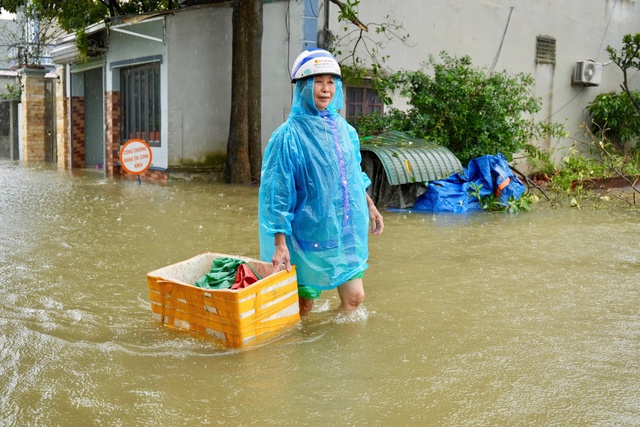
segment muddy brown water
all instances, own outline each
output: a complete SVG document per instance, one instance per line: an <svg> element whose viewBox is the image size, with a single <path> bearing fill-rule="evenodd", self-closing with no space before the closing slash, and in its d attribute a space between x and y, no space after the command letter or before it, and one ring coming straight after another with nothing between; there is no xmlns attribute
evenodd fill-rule
<svg viewBox="0 0 640 427"><path fill-rule="evenodd" d="M291 331L266 344L246 349L226 349L187 333L170 330L151 320L145 273L207 251L257 257L257 188L198 183L180 183L163 186L101 178L100 174L61 172L46 166L28 166L0 160L0 425L9 426L351 425L355 426L406 425L473 426L485 425L640 426L640 210L628 207L597 209L553 208L542 202L529 213L513 215L498 214L440 215L385 211L385 235L371 239L370 268L365 276L366 302L357 316L337 316L337 293L325 291L314 312Z"/></svg>

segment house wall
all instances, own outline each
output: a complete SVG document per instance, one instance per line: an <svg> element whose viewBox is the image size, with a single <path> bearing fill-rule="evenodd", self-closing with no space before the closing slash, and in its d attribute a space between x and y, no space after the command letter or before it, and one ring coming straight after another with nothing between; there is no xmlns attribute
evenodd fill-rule
<svg viewBox="0 0 640 427"><path fill-rule="evenodd" d="M557 160L581 133L581 126L587 119L583 108L600 93L619 90L622 74L615 64L608 63L607 44L619 48L623 34L635 33L640 26L639 6L632 0L547 0L527 3L510 0L406 1L369 0L359 3L359 18L366 23L396 20L410 36L406 44L392 38L379 52L390 55L386 63L390 71L419 68L430 56L446 50L452 56L469 55L479 68L530 73L536 78L535 94L543 100L543 107L536 119L564 123L571 136L558 141L535 141L540 147L554 150ZM230 3L179 10L125 26L112 25L105 62L105 81L107 174L117 173L117 156L120 145L120 67L160 60L162 108L161 125L161 147L153 147L152 170L163 171L186 160L200 162L209 154L226 153L231 101L232 12ZM315 23L320 30L324 23L324 4L330 4L330 30L340 38L344 35L343 26L353 31L354 25L337 22L337 5L321 0L268 1L264 6L262 77L262 144L264 149L271 134L287 117L290 111L292 91L289 74L290 66L301 50L311 46L309 26ZM571 86L571 76L577 60L593 59L604 64L602 85L595 87ZM540 35L552 36L556 41L556 64L535 64L536 38ZM74 124L83 112L72 112L74 165L82 157L80 139L83 131ZM72 82L71 104L81 109L81 84ZM394 95L394 107L406 107L404 98ZM635 72L629 81L633 88L638 88L640 77ZM383 40L386 36L375 33L373 24L367 37ZM158 39L154 40L121 32L118 28ZM342 46L343 56L351 50Z"/></svg>
<svg viewBox="0 0 640 427"><path fill-rule="evenodd" d="M167 18L168 78L170 82L167 93L169 98L168 125L168 137L171 142L168 153L169 166L181 164L182 160L202 161L206 155L216 153L225 153L226 149L231 103L231 46L232 40L231 7L206 7L176 14Z"/></svg>
<svg viewBox="0 0 640 427"><path fill-rule="evenodd" d="M160 71L162 104L161 125L162 142L160 147L154 147L152 168L165 169L187 162L201 162L209 155L226 154L231 106L232 10L229 4L193 8L166 15L158 19L120 28L164 40L164 43L111 30L106 63L107 121L107 147L119 147L121 140L116 128L119 124L119 102L112 102L119 97L121 67L157 60L161 61ZM290 110L292 91L289 75L289 67L299 52L300 46L302 24L300 19L302 3L276 1L264 5L262 105L263 105L262 132L263 148L271 134L286 118ZM110 159L114 164L118 159ZM116 155L117 149L111 150Z"/></svg>
<svg viewBox="0 0 640 427"><path fill-rule="evenodd" d="M432 55L437 56L443 50L454 56L469 55L477 67L489 69L495 60L494 71L523 72L533 75L536 80L535 94L543 100L543 107L535 119L564 123L571 133L571 137L558 141L536 141L541 147L554 150L557 160L577 138L582 138L581 124L587 120L583 110L598 94L613 91L619 92L623 74L615 64L610 63L605 48L609 45L620 49L623 35L638 32L640 27L640 5L632 0L543 0L532 2L509 0L445 0L415 1L370 0L359 3L358 12L363 23L398 21L409 35L408 45L392 39L380 52L390 55L387 63L392 71L417 69ZM589 59L603 63L602 85L594 87L571 86L571 78L576 61ZM556 65L536 64L536 38L539 34L556 38ZM331 17L330 28L338 37L343 37L342 24L337 23L337 6L330 4ZM630 82L634 88L639 88L640 78L635 72ZM384 36L375 34L372 27L366 36L383 41ZM393 103L401 107L407 104L397 95ZM350 30L356 28L351 24L347 24Z"/></svg>
<svg viewBox="0 0 640 427"><path fill-rule="evenodd" d="M171 142L168 153L168 165L178 165L182 159L201 160L206 154L226 154L231 109L232 49L232 9L228 4L221 7L208 7L167 17L168 74L169 88L168 137ZM286 119L290 110L292 91L289 74L289 67L299 52L302 24L300 17L303 5L298 2L277 1L265 4L263 10L262 75L262 118L261 127L263 148L274 130ZM200 29L194 33L193 28Z"/></svg>
<svg viewBox="0 0 640 427"><path fill-rule="evenodd" d="M168 168L167 149L171 142L167 140L166 136L168 132L166 107L168 100L167 89L169 85L169 80L167 68L167 48L164 18L160 17L144 22L119 28L128 32L133 32L142 36L111 30L109 38L109 49L106 56L105 77L106 92L105 97L105 119L107 123L105 136L107 175L116 173L120 145L122 144L120 133L121 120L120 87L120 72L122 67L134 66L156 61L160 61L160 79L162 112L161 117L161 147L152 147L153 157L152 169L164 169ZM149 171L149 175L159 175L155 172ZM166 176L162 175L160 180L166 180ZM164 43L154 39L166 40Z"/></svg>
<svg viewBox="0 0 640 427"><path fill-rule="evenodd" d="M295 59L305 46L303 31L304 17L308 14L315 16L313 12L305 13L305 7L309 7L310 0L302 1L282 1L265 4L263 12L262 73L262 145L264 150L273 131L286 120L290 112L293 89L290 78L290 70Z"/></svg>

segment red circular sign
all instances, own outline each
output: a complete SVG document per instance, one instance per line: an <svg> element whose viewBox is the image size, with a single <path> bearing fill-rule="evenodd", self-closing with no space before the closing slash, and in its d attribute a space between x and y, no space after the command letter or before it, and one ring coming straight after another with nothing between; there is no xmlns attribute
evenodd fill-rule
<svg viewBox="0 0 640 427"><path fill-rule="evenodd" d="M150 146L144 140L138 139L130 139L121 146L119 157L122 168L128 173L136 175L144 173L150 166L152 161L152 152Z"/></svg>

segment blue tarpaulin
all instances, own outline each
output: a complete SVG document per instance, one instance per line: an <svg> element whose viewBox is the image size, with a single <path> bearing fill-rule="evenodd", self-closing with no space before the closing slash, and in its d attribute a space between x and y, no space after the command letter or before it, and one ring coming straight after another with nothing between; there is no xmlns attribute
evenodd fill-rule
<svg viewBox="0 0 640 427"><path fill-rule="evenodd" d="M505 203L513 196L514 200L520 199L525 190L525 186L512 172L504 156L499 153L495 155L488 155L479 157L470 161L468 167L461 172L451 175L445 179L428 182L427 191L417 199L413 209L418 211L441 212L453 212L458 213L482 209L472 187L472 183L480 187L479 193L483 198L493 193L501 202Z"/></svg>

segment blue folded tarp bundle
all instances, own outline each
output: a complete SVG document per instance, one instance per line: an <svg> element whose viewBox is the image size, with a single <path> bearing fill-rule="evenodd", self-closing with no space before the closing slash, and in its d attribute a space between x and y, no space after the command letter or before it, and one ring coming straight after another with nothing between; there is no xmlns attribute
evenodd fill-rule
<svg viewBox="0 0 640 427"><path fill-rule="evenodd" d="M459 213L482 209L474 191L471 186L475 183L476 188L481 185L479 192L482 198L493 194L502 202L506 204L513 195L513 200L519 199L525 191L525 186L513 173L504 156L500 152L496 155L486 155L471 160L466 168L460 173L456 173L442 180L428 182L427 191L416 200L413 210L433 212L450 212Z"/></svg>

